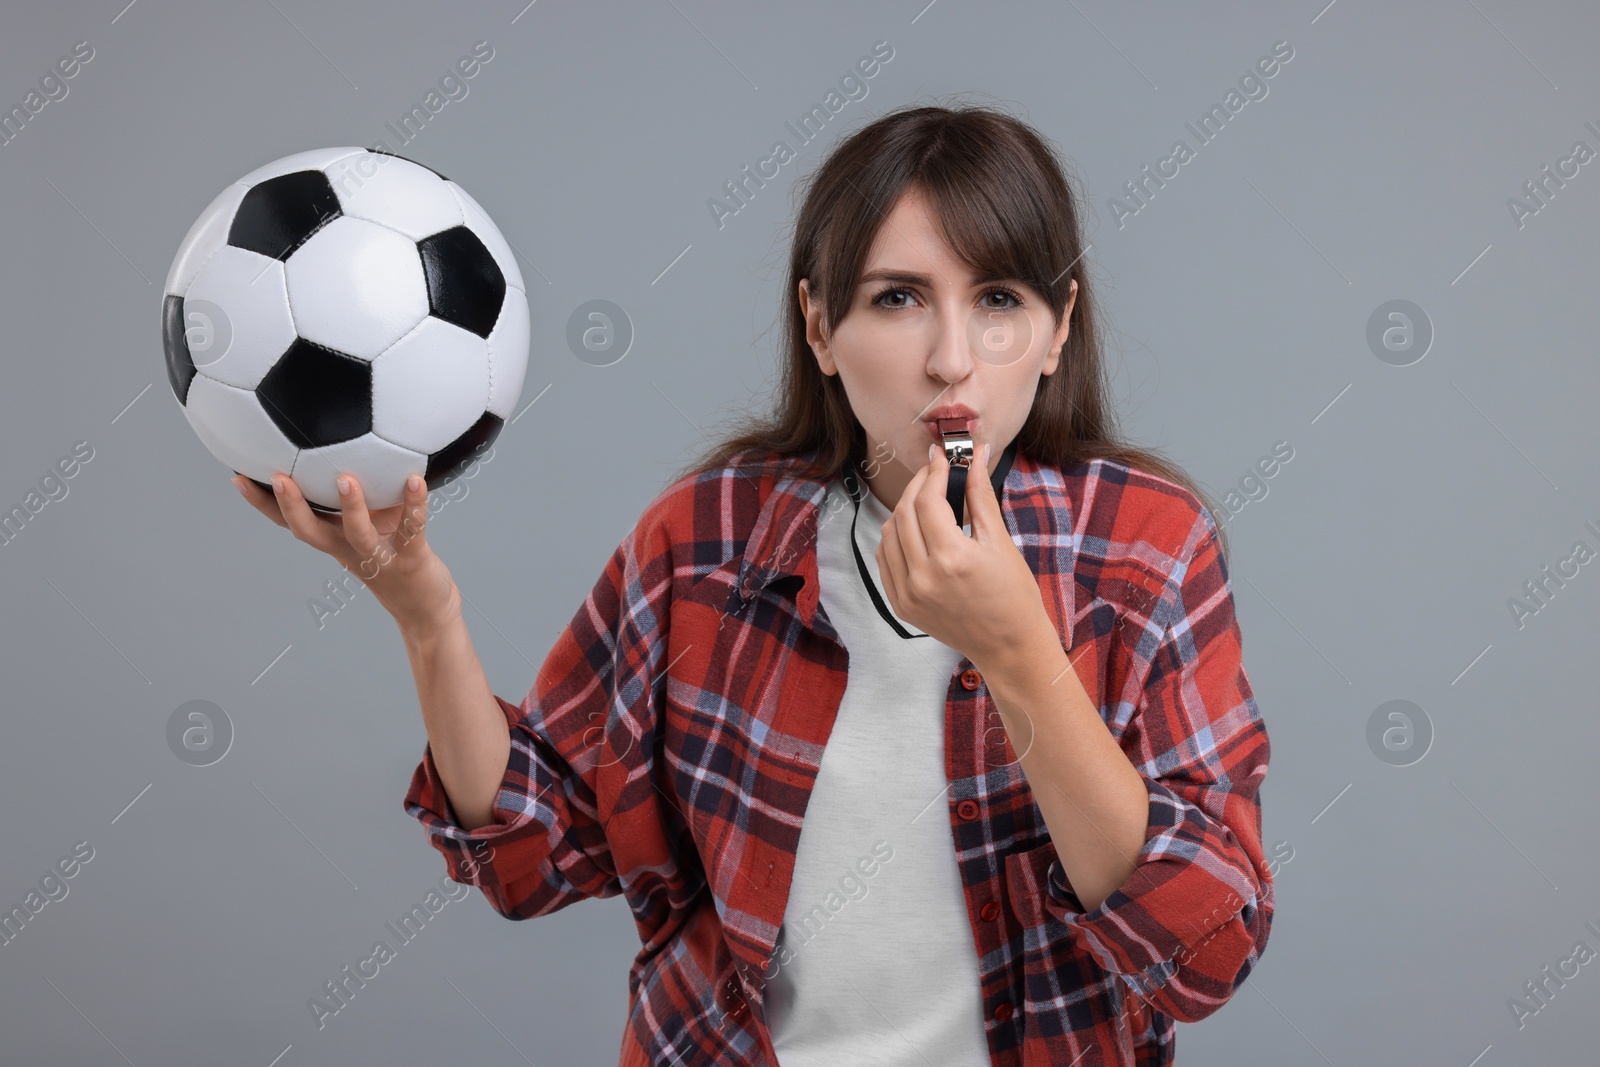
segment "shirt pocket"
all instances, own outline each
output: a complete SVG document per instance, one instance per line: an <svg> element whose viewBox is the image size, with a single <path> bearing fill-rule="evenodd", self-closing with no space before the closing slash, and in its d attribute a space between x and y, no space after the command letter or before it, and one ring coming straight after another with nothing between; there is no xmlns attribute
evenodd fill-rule
<svg viewBox="0 0 1600 1067"><path fill-rule="evenodd" d="M1148 660L1160 637L1159 628L1150 623L1150 615L1095 595L1090 598L1083 614L1074 621L1068 654L1075 673L1109 729L1120 740L1120 726L1116 719L1117 704L1124 699L1136 700L1138 695L1124 692L1142 654Z"/></svg>

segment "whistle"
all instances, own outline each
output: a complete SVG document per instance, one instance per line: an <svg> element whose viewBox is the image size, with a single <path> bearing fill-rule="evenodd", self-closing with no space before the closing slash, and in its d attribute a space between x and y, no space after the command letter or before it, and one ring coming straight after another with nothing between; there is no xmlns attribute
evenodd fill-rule
<svg viewBox="0 0 1600 1067"><path fill-rule="evenodd" d="M964 525L963 513L966 477L974 456L974 443L971 436L969 421L964 418L938 419L945 456L950 467L947 488L947 501L954 513L957 526Z"/></svg>

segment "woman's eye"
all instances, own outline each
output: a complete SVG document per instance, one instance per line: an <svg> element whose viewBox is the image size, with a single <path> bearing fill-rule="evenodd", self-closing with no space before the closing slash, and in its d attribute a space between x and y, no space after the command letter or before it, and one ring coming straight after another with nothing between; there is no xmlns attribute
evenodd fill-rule
<svg viewBox="0 0 1600 1067"><path fill-rule="evenodd" d="M981 299L985 302L999 297L1000 303L984 303L985 310L1007 310L1022 306L1022 299L1015 291L1003 286L987 290ZM891 287L881 291L871 300L874 305L889 308L901 308L907 306L903 301L913 299L913 293L902 287Z"/></svg>

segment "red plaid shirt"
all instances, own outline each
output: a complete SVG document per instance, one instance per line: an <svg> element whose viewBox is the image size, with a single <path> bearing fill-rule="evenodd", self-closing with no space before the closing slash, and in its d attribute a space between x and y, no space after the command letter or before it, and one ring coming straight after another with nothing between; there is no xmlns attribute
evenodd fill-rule
<svg viewBox="0 0 1600 1067"><path fill-rule="evenodd" d="M547 914L585 898L625 894L643 943L629 973L630 1008L621 1066L775 1065L762 994L786 906L803 814L846 683L847 653L819 605L815 538L825 486L776 453L744 452L720 468L674 482L649 505L555 645L520 707L496 697L511 727L511 752L489 824L468 832L458 826L427 747L404 802L459 883L477 885L500 914L516 920ZM1098 459L1064 472L1018 453L1004 483L1001 508L1089 696L1149 789L1148 828L1133 874L1098 907L1086 913L1069 887L1035 800L981 678L964 657L953 672L945 707L947 812L981 975L983 1024L992 1064L1154 1067L1172 1063L1175 1021L1197 1021L1219 1008L1249 975L1268 939L1275 895L1261 845L1259 788L1268 768L1269 741L1241 661L1241 638L1214 523L1192 494L1168 481Z"/></svg>

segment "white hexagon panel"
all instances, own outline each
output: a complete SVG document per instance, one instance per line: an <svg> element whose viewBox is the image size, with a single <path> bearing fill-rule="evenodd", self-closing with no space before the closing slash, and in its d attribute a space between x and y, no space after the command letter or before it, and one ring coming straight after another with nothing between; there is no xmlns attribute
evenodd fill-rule
<svg viewBox="0 0 1600 1067"><path fill-rule="evenodd" d="M242 389L254 389L297 338L282 262L233 246L222 246L206 262L194 278L186 297L189 311L186 338L195 367L202 374Z"/></svg>
<svg viewBox="0 0 1600 1067"><path fill-rule="evenodd" d="M464 220L461 204L452 191L452 185L430 170L400 157L362 153L341 159L327 168L327 174L345 216L388 226L414 241L462 224Z"/></svg>
<svg viewBox="0 0 1600 1067"><path fill-rule="evenodd" d="M446 447L458 432L457 427L487 410L490 379L489 346L485 339L452 324L431 317L380 356L372 365L373 431L381 438L422 453L432 453Z"/></svg>
<svg viewBox="0 0 1600 1067"><path fill-rule="evenodd" d="M184 412L193 429L210 450L236 471L258 481L269 482L274 471L289 471L299 451L262 408L251 391L227 385L201 375L194 380Z"/></svg>
<svg viewBox="0 0 1600 1067"><path fill-rule="evenodd" d="M420 323L429 313L428 292L415 242L390 229L364 220L342 217L333 220L305 241L286 262L286 279L298 335L307 341L371 361Z"/></svg>

